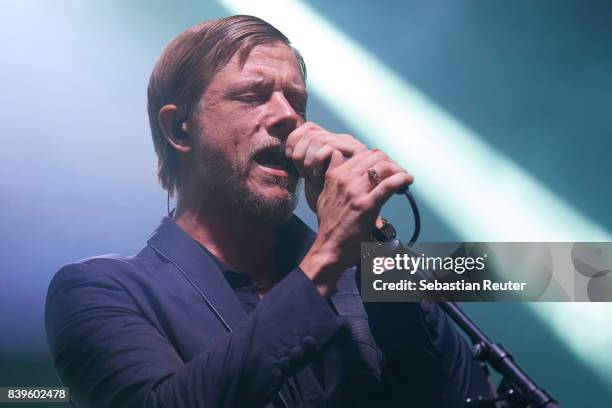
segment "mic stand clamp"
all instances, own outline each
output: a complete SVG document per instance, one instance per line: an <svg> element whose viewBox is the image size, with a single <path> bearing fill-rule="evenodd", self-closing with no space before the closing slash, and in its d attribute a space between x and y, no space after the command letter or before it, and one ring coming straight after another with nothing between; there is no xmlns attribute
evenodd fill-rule
<svg viewBox="0 0 612 408"><path fill-rule="evenodd" d="M537 408L559 408L556 400L543 389L537 386L529 377L515 362L512 356L501 344L492 342L486 335L465 313L455 302L449 301L436 302L444 311L468 336L472 342L474 358L482 363L486 363L503 376L498 389L499 397L487 401L481 397L466 400L466 407L524 408L528 407Z"/></svg>

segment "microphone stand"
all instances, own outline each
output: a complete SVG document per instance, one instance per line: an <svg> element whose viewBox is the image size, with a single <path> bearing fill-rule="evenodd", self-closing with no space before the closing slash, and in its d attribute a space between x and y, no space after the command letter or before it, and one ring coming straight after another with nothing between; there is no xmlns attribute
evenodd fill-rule
<svg viewBox="0 0 612 408"><path fill-rule="evenodd" d="M517 408L529 407L538 408L555 408L559 406L554 398L543 389L537 386L513 359L512 355L499 343L492 342L488 337L459 307L455 302L447 301L437 302L441 308L468 336L471 340L473 345L473 353L476 360L488 364L503 376L498 391L501 397L491 400L486 400L479 396L474 400L470 399L466 400L466 407L495 407L495 402L504 402L506 407Z"/></svg>
<svg viewBox="0 0 612 408"><path fill-rule="evenodd" d="M488 399L481 396L474 398L468 398L465 403L465 407L480 408L490 407L495 408L558 408L559 406L556 400L543 389L539 387L517 364L510 353L499 343L493 342L465 313L455 302L446 300L436 302L440 307L470 339L473 345L472 351L475 359L490 366L496 371L502 375L502 380L497 390L499 394L498 398ZM409 242L408 247L415 243L420 231L420 218L418 208L410 191L405 187L397 193L405 195L409 202L414 215L415 225L415 230ZM392 226L393 232L387 231L381 242L391 243L393 253L399 251L413 253L410 249L403 245L397 237ZM422 279L428 279L421 269L416 272ZM438 293L439 298L444 298L443 293Z"/></svg>

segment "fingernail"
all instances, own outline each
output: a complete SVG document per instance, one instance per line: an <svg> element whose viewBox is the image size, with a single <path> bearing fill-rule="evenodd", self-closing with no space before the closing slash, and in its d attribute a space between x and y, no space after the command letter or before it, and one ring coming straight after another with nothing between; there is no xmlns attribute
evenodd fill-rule
<svg viewBox="0 0 612 408"><path fill-rule="evenodd" d="M293 151L293 149L292 148L287 146L285 149L285 155L287 156L291 156Z"/></svg>

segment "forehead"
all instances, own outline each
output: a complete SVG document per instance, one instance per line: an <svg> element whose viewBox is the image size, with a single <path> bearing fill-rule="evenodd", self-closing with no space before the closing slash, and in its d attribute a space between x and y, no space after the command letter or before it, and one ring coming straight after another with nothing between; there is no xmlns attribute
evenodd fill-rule
<svg viewBox="0 0 612 408"><path fill-rule="evenodd" d="M303 88L304 82L299 64L297 58L293 49L282 43L255 46L246 56L240 51L235 53L228 63L214 78L213 82L221 82L245 80L254 79L252 80L270 79L279 80L285 83Z"/></svg>

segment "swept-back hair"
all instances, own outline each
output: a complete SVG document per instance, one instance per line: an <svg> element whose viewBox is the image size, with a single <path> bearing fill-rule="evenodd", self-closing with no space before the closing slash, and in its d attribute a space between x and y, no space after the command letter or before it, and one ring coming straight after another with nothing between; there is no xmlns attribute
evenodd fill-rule
<svg viewBox="0 0 612 408"><path fill-rule="evenodd" d="M186 116L195 107L213 78L230 60L239 51L240 63L244 63L250 52L255 46L280 42L292 47L288 38L272 25L257 17L244 15L237 15L228 17L204 22L192 27L178 35L167 45L154 67L148 85L148 113L153 142L158 159L157 174L161 185L172 195L176 190L178 173L178 153L167 141L158 123L158 115L161 108L168 103L187 106ZM296 55L304 80L306 79L306 67L300 54L295 50Z"/></svg>

